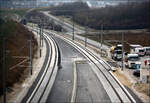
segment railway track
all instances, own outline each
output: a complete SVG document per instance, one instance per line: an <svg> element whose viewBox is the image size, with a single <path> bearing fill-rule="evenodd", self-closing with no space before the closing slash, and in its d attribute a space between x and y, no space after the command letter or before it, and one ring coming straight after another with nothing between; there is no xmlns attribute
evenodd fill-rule
<svg viewBox="0 0 150 103"><path fill-rule="evenodd" d="M77 43L72 41L67 38L67 39L57 35L58 34L53 34L57 37L62 39L71 45L75 48L82 54L90 61L90 65L97 76L99 80L102 84L107 93L110 98L111 102L117 102L132 103L136 103L135 99L131 96L131 95L126 89L113 74L111 70L111 66L101 58L100 58L96 56L91 52L87 49L83 47Z"/></svg>
<svg viewBox="0 0 150 103"><path fill-rule="evenodd" d="M35 85L33 90L28 94L27 94L26 98L24 98L22 102L25 103L31 103L46 102L48 96L50 92L56 77L57 72L58 68L57 66L58 60L58 48L55 42L49 35L45 34L44 33L44 38L46 42L48 50L49 49L51 49L46 52L48 52L46 61L47 61L44 67L43 68L44 70L38 81L37 79L37 84ZM36 31L35 29L34 31Z"/></svg>
<svg viewBox="0 0 150 103"><path fill-rule="evenodd" d="M96 56L89 50L85 48L79 44L67 38L62 37L56 34L53 34L57 37L63 40L71 45L75 48L82 54L85 56L90 63L90 65L92 69L96 75L98 79L102 84L112 103L113 102L117 102L132 103L136 103L135 99L131 96L131 95L126 89L113 74L111 70L111 66L101 58ZM57 72L56 66L58 58L58 53L57 46L54 40L50 37L51 33L47 32L45 32L44 36L45 38L48 42L49 47L51 47L51 56L49 56L48 63L44 72L41 79L29 98L28 97L27 103L34 102L46 102L49 93L50 93L52 86L53 83L56 76ZM75 101L71 101L71 102L75 102L76 99L73 100ZM54 69L49 69L49 68L53 68ZM52 65L54 66L50 66L50 64ZM55 75L54 77L51 75ZM44 82L45 80L46 82L46 83ZM76 98L76 97L77 96L73 97ZM50 35L48 35L49 33ZM56 51L56 55L55 53ZM50 74L49 72L50 70ZM52 80L53 78L53 82Z"/></svg>

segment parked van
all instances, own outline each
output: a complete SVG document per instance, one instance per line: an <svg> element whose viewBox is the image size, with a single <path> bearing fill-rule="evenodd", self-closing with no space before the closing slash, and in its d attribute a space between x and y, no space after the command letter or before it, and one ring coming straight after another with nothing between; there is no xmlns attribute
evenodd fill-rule
<svg viewBox="0 0 150 103"><path fill-rule="evenodd" d="M126 67L135 69L137 65L141 65L140 59L138 55L139 54L128 54L126 59L125 64Z"/></svg>
<svg viewBox="0 0 150 103"><path fill-rule="evenodd" d="M144 47L145 51L145 55L150 55L150 47Z"/></svg>
<svg viewBox="0 0 150 103"><path fill-rule="evenodd" d="M143 48L135 48L135 53L139 55L140 56L144 56L145 54L145 49Z"/></svg>
<svg viewBox="0 0 150 103"><path fill-rule="evenodd" d="M142 46L137 44L131 44L130 47L130 53L135 53L135 48L142 48Z"/></svg>

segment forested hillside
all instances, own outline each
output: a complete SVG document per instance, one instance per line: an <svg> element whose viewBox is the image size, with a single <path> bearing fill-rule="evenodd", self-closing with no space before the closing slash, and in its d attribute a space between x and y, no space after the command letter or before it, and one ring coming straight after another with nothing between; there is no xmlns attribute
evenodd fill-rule
<svg viewBox="0 0 150 103"><path fill-rule="evenodd" d="M81 25L85 25L95 29L100 29L100 28L102 24L104 25L104 29L138 29L149 28L150 26L150 20L149 22L150 14L150 2L146 2L134 3L121 4L117 6L107 6L102 8L92 9L88 8L88 7L85 3L77 2L76 3L68 4L67 4L50 9L51 13L51 14L59 16L62 15L68 16L72 16L74 17L74 21Z"/></svg>

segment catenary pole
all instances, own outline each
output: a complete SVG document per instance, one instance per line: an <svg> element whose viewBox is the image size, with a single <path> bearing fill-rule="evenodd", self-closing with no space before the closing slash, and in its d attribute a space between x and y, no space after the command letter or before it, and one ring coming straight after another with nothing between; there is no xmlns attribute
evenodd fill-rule
<svg viewBox="0 0 150 103"><path fill-rule="evenodd" d="M103 40L103 24L101 24L101 48L100 46L101 51L101 55L102 57L102 52Z"/></svg>
<svg viewBox="0 0 150 103"><path fill-rule="evenodd" d="M40 22L40 58L42 56L41 49L41 19Z"/></svg>
<svg viewBox="0 0 150 103"><path fill-rule="evenodd" d="M121 70L123 71L124 65L124 33L122 33L122 66Z"/></svg>
<svg viewBox="0 0 150 103"><path fill-rule="evenodd" d="M6 103L6 49L5 45L6 47L5 43L5 39L3 36L2 41L2 57L3 55L2 60L2 69L3 67L2 72L4 74L2 74L3 88L3 103Z"/></svg>
<svg viewBox="0 0 150 103"><path fill-rule="evenodd" d="M72 40L74 40L74 14L73 17L73 33Z"/></svg>
<svg viewBox="0 0 150 103"><path fill-rule="evenodd" d="M87 25L85 28L85 47L87 47L87 36L88 34L87 29Z"/></svg>
<svg viewBox="0 0 150 103"><path fill-rule="evenodd" d="M32 75L32 31L30 34L30 75Z"/></svg>

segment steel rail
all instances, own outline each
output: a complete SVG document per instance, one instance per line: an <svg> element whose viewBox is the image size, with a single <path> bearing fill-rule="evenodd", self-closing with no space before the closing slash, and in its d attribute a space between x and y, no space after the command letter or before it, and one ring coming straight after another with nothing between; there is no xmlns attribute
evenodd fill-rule
<svg viewBox="0 0 150 103"><path fill-rule="evenodd" d="M86 49L81 46L80 47L89 53L90 55L92 55L106 70L109 71L108 73L111 75L112 78L116 81L117 84L121 87L121 89L123 90L127 97L130 99L131 102L135 103L136 101L132 98L131 94L128 93L127 90L123 87L123 85L117 80L118 79L113 76L113 74L110 72L112 69L111 69L112 67L105 61L103 59L96 56L91 52L88 49ZM99 61L100 59L102 62ZM110 69L107 69L107 67ZM102 63L102 62L104 62ZM103 64L103 63L105 63ZM106 64L104 65L104 64ZM108 66L106 67L106 66ZM100 69L100 68L99 69Z"/></svg>
<svg viewBox="0 0 150 103"><path fill-rule="evenodd" d="M30 96L27 101L27 103L30 103L31 101L34 97L42 82L45 76L47 71L48 71L48 69L50 62L51 58L50 58L52 55L52 46L50 46L50 42L46 39L48 38L45 38L48 42L49 47L51 47L50 51L50 55L48 59L48 65L47 63L46 68L44 72L37 85L34 89L34 90Z"/></svg>
<svg viewBox="0 0 150 103"><path fill-rule="evenodd" d="M52 72L49 79L43 92L39 100L40 101L42 101L43 103L42 99L44 95L44 92L45 94L47 87L48 89L48 84L49 84L51 79L54 72L55 66L57 69L57 65L58 61L57 63L58 59L58 48L56 44L54 39L49 36L48 35L49 39L50 37L53 42L55 46L54 45L55 49L55 53L56 51L55 55L56 61L55 59L54 65L52 71ZM47 101L43 101L45 102ZM50 92L50 91L49 90L49 92Z"/></svg>
<svg viewBox="0 0 150 103"><path fill-rule="evenodd" d="M65 40L63 41L69 42L70 46L72 44L76 49L86 57L93 63L94 63L97 68L98 68L105 78L109 83L110 85L113 89L116 94L122 103L123 101L120 96L111 82L105 73L106 72L103 72L97 64L85 53L79 48L81 48L85 51L91 56L99 63L105 68L110 75L115 81L121 89L126 95L130 101L130 102L135 103L137 102L133 99L133 97L128 93L127 92L129 91L125 90L126 89L122 87L122 86L118 81L117 79L116 81L116 79L108 70L104 64L103 64L98 60L101 60L88 50L77 44L78 43L72 42L72 41L65 38L65 39L60 37L58 37ZM110 66L105 62L101 59L110 69L112 67Z"/></svg>
<svg viewBox="0 0 150 103"><path fill-rule="evenodd" d="M58 54L57 51L58 53L57 47L53 39L48 36L44 34L44 37L47 42L48 42L48 46L51 48L50 51L50 56L48 58L48 62L44 71L41 77L33 91L30 96L27 100L26 102L28 103L33 102L34 102L35 99L38 103L42 98L43 96L46 91L46 89L52 77L54 70L57 65L56 66L58 58ZM49 77L44 89L41 94L38 98L36 96L39 89L40 91L40 86L41 86L44 79L45 77L46 79L46 75L48 75L49 73ZM50 69L52 69L50 73L47 71ZM53 64L51 64L53 58L54 58ZM55 50L53 51L52 49L53 49ZM34 31L36 31L35 29ZM51 47L55 47L53 48ZM54 54L55 52L55 56ZM52 57L53 55L54 57Z"/></svg>

